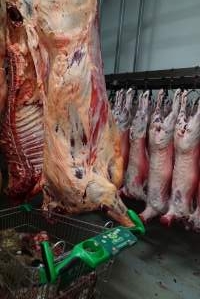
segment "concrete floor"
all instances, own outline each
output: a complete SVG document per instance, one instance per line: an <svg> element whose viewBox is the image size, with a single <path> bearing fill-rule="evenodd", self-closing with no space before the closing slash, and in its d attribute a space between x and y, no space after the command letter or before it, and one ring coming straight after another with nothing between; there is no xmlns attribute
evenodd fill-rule
<svg viewBox="0 0 200 299"><path fill-rule="evenodd" d="M111 299L111 298L124 299L151 299L155 298L164 299L200 299L200 247L199 236L186 232L179 228L173 228L169 230L160 226L157 222L148 227L146 236L140 240L135 246L127 250L117 258L114 264L111 278L105 291L104 298Z"/></svg>
<svg viewBox="0 0 200 299"><path fill-rule="evenodd" d="M109 282L105 284L102 299L182 299L200 299L200 235L187 231L181 226L176 225L169 229L160 225L159 221L155 220L146 227L147 231L145 236L139 239L137 244L133 247L126 250L117 257L113 266ZM80 218L93 222L107 220L100 214L88 214ZM139 212L143 209L143 205L133 204L127 201L126 205Z"/></svg>

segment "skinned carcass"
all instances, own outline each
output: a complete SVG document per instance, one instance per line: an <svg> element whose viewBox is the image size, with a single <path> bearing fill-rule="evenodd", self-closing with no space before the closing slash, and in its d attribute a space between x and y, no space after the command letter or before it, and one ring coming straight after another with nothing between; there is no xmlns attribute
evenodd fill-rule
<svg viewBox="0 0 200 299"><path fill-rule="evenodd" d="M136 199L144 200L145 202L146 196L145 191L145 186L147 182L148 174L148 156L146 146L146 134L148 119L148 109L149 91L147 91L139 96L139 102L137 111L135 116L133 119L130 130L130 144L129 161L127 171L125 176L125 180L124 185L121 192L128 197L132 197Z"/></svg>
<svg viewBox="0 0 200 299"><path fill-rule="evenodd" d="M164 91L160 90L158 94L157 105L155 110L151 118L150 126L149 131L149 154L150 158L149 165L149 173L147 191L147 204L145 209L140 216L141 216L142 220L146 221L166 211L170 194L170 191L173 168L173 142L174 130L179 110L180 98L181 91L179 88L175 93L173 101L172 109L168 116L164 118L161 109L164 97Z"/></svg>
<svg viewBox="0 0 200 299"><path fill-rule="evenodd" d="M196 191L198 187L199 171L199 157L200 135L200 100L196 114L187 119L186 109L187 101L187 96L188 92L184 91L181 102L181 107L179 115L177 121L175 129L174 141L175 147L175 163L173 172L172 187L172 192L168 211L165 215L161 217L161 222L169 226L174 219L183 220L188 220L190 214L193 201Z"/></svg>
<svg viewBox="0 0 200 299"><path fill-rule="evenodd" d="M8 98L2 120L2 125L0 137L0 145L8 164L9 181L7 191L9 198L13 200L13 203L17 204L24 201L31 196L37 193L41 188L41 181L43 157L43 110L42 103L37 83L37 78L34 63L27 42L27 33L24 24L24 19L20 10L22 6L19 1L6 1L7 11L6 42L7 53L8 75ZM27 14L26 10L23 15Z"/></svg>
<svg viewBox="0 0 200 299"><path fill-rule="evenodd" d="M122 155L124 163L124 171L126 171L128 165L129 157L129 151L130 147L129 138L129 131L131 124L133 116L132 109L133 111L133 100L135 92L134 90L130 88L125 92L123 89L119 91L117 91L115 100L115 104L113 110L113 115L120 132L121 146Z"/></svg>
<svg viewBox="0 0 200 299"><path fill-rule="evenodd" d="M30 14L24 24L28 38L28 43L34 62L37 78L37 86L44 105L44 132L45 132L43 173L44 177L44 209L56 209L65 213L78 213L102 209L116 220L127 226L133 225L127 214L127 210L118 195L117 190L121 185L123 173L123 161L120 146L120 137L108 104L103 73L99 41L97 11L97 0L82 0L62 1L44 0L39 2L35 0L31 2ZM42 54L43 49L47 50L49 58L48 71L48 79L42 71L41 64L43 60ZM25 11L25 3L21 1Z"/></svg>

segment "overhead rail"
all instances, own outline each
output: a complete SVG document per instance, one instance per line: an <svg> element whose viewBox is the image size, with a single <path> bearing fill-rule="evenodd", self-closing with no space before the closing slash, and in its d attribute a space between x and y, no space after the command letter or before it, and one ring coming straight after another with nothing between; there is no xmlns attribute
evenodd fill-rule
<svg viewBox="0 0 200 299"><path fill-rule="evenodd" d="M172 89L179 88L184 88L188 89L192 88L196 89L200 88L200 65L195 67L186 68L172 69L161 70L138 72L123 73L111 74L105 76L107 89L112 90L122 88L126 88L133 87L139 89L156 89L165 88Z"/></svg>

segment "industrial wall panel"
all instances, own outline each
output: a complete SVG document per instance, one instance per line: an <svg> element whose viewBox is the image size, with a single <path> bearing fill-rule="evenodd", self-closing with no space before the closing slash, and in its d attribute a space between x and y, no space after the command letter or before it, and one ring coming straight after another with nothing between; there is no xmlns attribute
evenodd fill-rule
<svg viewBox="0 0 200 299"><path fill-rule="evenodd" d="M139 55L137 63L137 70L139 71L174 68L189 67L195 66L200 64L200 19L199 15L200 9L200 0L144 0L143 20L141 30L140 38ZM102 3L102 17L101 19L103 56L106 74L112 73L114 69L118 22L119 18L120 0L104 0ZM137 24L138 9L140 0L125 0L125 11L121 42L121 46L119 66L119 72L132 71Z"/></svg>

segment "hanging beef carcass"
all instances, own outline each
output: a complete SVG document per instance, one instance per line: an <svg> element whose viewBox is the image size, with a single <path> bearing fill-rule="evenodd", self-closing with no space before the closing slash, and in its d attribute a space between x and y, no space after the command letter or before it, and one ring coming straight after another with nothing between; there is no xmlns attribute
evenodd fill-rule
<svg viewBox="0 0 200 299"><path fill-rule="evenodd" d="M44 152L44 165L43 169L44 179L44 209L52 209L56 208L60 211L67 213L74 213L102 209L115 219L128 226L133 226L132 222L127 215L127 210L118 195L117 188L121 185L123 172L123 161L120 148L120 137L108 104L102 67L98 30L97 9L97 0L72 1L62 0L52 1L54 0L31 1L30 14L24 22L28 38L28 44L32 54L37 75L37 83L44 106L44 128L45 133ZM41 62L43 58L41 54L44 46L49 54L48 79L42 72ZM26 5L23 1L24 12Z"/></svg>
<svg viewBox="0 0 200 299"><path fill-rule="evenodd" d="M130 147L129 138L129 131L133 116L133 100L135 92L134 90L130 88L125 92L122 88L122 90L116 92L115 103L113 110L113 115L120 132L121 146L122 155L124 163L124 171L126 171L128 165L129 157L129 151Z"/></svg>
<svg viewBox="0 0 200 299"><path fill-rule="evenodd" d="M5 69L5 62L6 46L5 42L6 28L6 5L4 0L0 0L0 45L0 116L5 105L5 101L7 96L7 87ZM2 178L1 171L0 172L0 194L1 192Z"/></svg>
<svg viewBox="0 0 200 299"><path fill-rule="evenodd" d="M28 198L42 189L40 183L41 179L43 156L43 112L42 101L39 92L35 67L27 42L27 34L24 25L24 18L20 10L21 7L27 9L23 11L23 15L28 15L29 11L29 6L23 7L19 1L7 1L7 15L6 38L8 73L8 98L4 115L2 121L2 125L0 139L0 144L8 165L9 179L7 192L10 198L13 199L15 204ZM40 69L46 74L47 69L47 64L44 69L41 61ZM43 53L43 61L46 58L45 53Z"/></svg>
<svg viewBox="0 0 200 299"><path fill-rule="evenodd" d="M173 172L172 187L172 193L167 214L161 217L161 222L167 225L170 225L173 219L177 219L182 220L188 219L190 214L192 203L198 186L199 172L199 157L200 135L200 100L196 114L187 119L186 109L187 99L187 91L184 91L181 102L181 109L176 123L174 140L175 148L175 163Z"/></svg>
<svg viewBox="0 0 200 299"><path fill-rule="evenodd" d="M149 131L149 153L150 157L149 168L148 184L147 189L147 204L146 208L142 214L140 215L143 220L146 221L166 211L167 206L170 193L172 175L173 167L173 142L174 130L179 110L180 97L181 91L179 88L175 93L173 101L172 109L170 113L167 117L163 118L162 113L162 105L164 97L164 91L160 90L158 95L157 104L155 111L152 116Z"/></svg>
<svg viewBox="0 0 200 299"><path fill-rule="evenodd" d="M146 93L140 95L139 100L138 108L135 116L133 119L132 124L130 130L130 148L128 168L125 177L125 182L122 191L123 194L129 197L133 197L137 199L145 200L146 196L144 191L147 180L148 174L148 157L146 147L146 134L148 119L148 109L149 91L144 92Z"/></svg>

